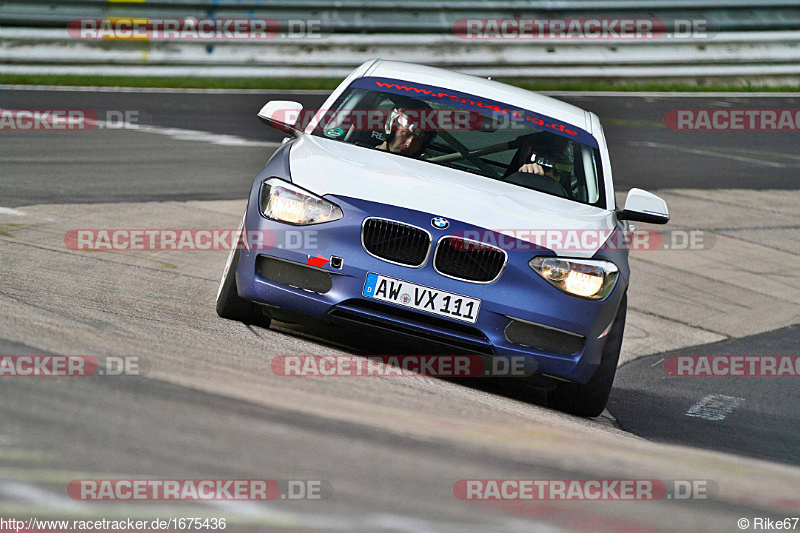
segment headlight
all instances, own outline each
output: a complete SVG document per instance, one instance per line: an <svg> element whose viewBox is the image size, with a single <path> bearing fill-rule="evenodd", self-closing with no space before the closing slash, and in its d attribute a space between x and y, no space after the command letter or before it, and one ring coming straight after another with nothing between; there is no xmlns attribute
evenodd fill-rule
<svg viewBox="0 0 800 533"><path fill-rule="evenodd" d="M341 209L336 205L288 182L275 178L271 178L262 183L260 195L260 210L265 217L282 222L298 225L310 225L337 220L343 217Z"/></svg>
<svg viewBox="0 0 800 533"><path fill-rule="evenodd" d="M590 260L565 259L554 257L536 257L529 262L530 267L546 280L559 289L566 293L585 298L596 300L602 300L610 294L614 287L619 274L618 268L612 263L604 261Z"/></svg>

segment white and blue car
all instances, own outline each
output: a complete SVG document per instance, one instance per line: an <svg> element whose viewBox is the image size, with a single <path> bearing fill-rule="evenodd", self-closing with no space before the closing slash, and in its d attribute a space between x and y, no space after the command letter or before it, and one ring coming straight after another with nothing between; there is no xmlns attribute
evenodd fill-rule
<svg viewBox="0 0 800 533"><path fill-rule="evenodd" d="M670 219L665 201L638 188L630 190L624 210L616 206L609 155L598 116L560 101L497 82L423 66L374 59L360 66L335 90L307 124L301 124L302 106L297 102L269 101L258 117L291 136L255 178L241 225L244 234L273 235L273 246L254 246L249 238L231 252L221 281L216 308L221 317L269 326L269 321L327 321L403 333L446 346L453 353L480 354L489 358L523 358L536 369L535 382L545 388L551 407L582 416L598 416L606 405L616 370L624 331L629 273L627 246L619 246L631 220L662 224ZM281 236L300 232L312 236L295 246L283 246Z"/></svg>

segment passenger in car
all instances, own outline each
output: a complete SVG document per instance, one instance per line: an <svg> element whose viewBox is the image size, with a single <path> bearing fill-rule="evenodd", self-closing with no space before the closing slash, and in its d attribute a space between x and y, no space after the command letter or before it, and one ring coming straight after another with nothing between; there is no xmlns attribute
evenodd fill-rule
<svg viewBox="0 0 800 533"><path fill-rule="evenodd" d="M564 175L570 173L572 166L569 141L556 136L539 133L536 137L522 145L512 165L520 165L517 172L530 173L549 177L560 181Z"/></svg>

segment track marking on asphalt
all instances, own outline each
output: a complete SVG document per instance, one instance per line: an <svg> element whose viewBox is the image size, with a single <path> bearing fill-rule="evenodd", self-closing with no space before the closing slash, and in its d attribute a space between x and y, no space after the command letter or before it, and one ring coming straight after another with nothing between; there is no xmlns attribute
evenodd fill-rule
<svg viewBox="0 0 800 533"><path fill-rule="evenodd" d="M0 451L0 462L26 463L39 464L49 462L50 456L42 452L34 450L7 447L3 447Z"/></svg>
<svg viewBox="0 0 800 533"><path fill-rule="evenodd" d="M730 152L742 154L750 154L758 156L763 156L774 157L798 161L800 161L800 155L787 153L773 152L767 152L760 150L726 147L725 149L730 151Z"/></svg>
<svg viewBox="0 0 800 533"><path fill-rule="evenodd" d="M280 504L269 502L243 501L173 501L166 504L147 502L132 511L125 501L86 502L64 497L62 487L58 491L42 488L36 484L63 486L76 479L147 479L144 477L109 473L11 468L0 467L0 497L8 501L0 501L0 515L23 512L41 518L42 516L80 513L81 518L103 517L110 520L119 519L149 519L163 516L166 507L173 514L192 508L193 516L219 517L221 512L231 525L248 524L257 519L259 525L295 529L308 529L324 531L342 531L388 529L399 532L438 531L446 532L476 531L529 531L534 524L537 531L543 530L561 532L562 528L549 525L534 519L519 523L515 520L481 524L462 524L417 518L396 513L367 513L355 516L337 513L304 513L280 508Z"/></svg>
<svg viewBox="0 0 800 533"><path fill-rule="evenodd" d="M42 489L29 483L21 482L5 482L0 482L0 495L18 501L23 501L33 503L38 506L53 507L64 509L74 509L86 507L84 503L78 502L51 491Z"/></svg>
<svg viewBox="0 0 800 533"><path fill-rule="evenodd" d="M756 164L777 168L787 168L786 164L760 160L738 156L728 155L706 150L691 149L675 145L665 144L664 143L631 141L626 144L632 146L639 146L651 148L663 148L670 149L686 153L715 157Z"/></svg>
<svg viewBox="0 0 800 533"><path fill-rule="evenodd" d="M135 520L162 518L167 514L192 513L191 517L224 517L229 526L257 524L262 527L327 531L386 530L408 533L426 532L501 531L530 531L533 526L538 531L561 533L563 528L532 519L523 521L509 519L493 523L476 524L443 522L390 513L368 513L360 515L329 513L304 513L280 509L274 504L245 501L176 501L166 505L161 502L139 506L134 510L124 501L93 502L77 501L27 483L0 481L0 495L11 501L0 502L0 514L28 514L40 518L50 516L80 516L80 519Z"/></svg>
<svg viewBox="0 0 800 533"><path fill-rule="evenodd" d="M118 509L120 503L124 504L128 501L87 502L64 497L61 493L39 487L28 482L12 481L1 481L0 486L0 495L16 502L23 502L35 504L37 513L41 512L43 508L60 511L80 510L85 512L90 505L94 508L88 516L93 517L121 515L129 518L130 510ZM237 518L253 517L266 518L276 514L276 510L254 502L228 501L187 501L171 501L170 509L174 511L182 507L201 505L208 508L216 508L226 513L227 517L237 522ZM159 503L159 508L149 505L137 510L139 518L157 516L163 504ZM214 516L213 511L208 510L200 512L205 516Z"/></svg>
<svg viewBox="0 0 800 533"><path fill-rule="evenodd" d="M27 216L27 213L24 212L20 210L9 208L4 207L0 207L0 215L6 215L23 216Z"/></svg>
<svg viewBox="0 0 800 533"><path fill-rule="evenodd" d="M77 479L102 479L125 478L123 474L103 472L88 472L38 468L34 469L19 467L10 467L0 466L0 479L2 483L15 481L22 482L61 485L66 485L71 481Z"/></svg>
<svg viewBox="0 0 800 533"><path fill-rule="evenodd" d="M723 420L736 408L743 404L746 401L742 398L723 395L717 395L713 394L704 396L702 399L690 407L685 414L690 417L694 417L712 421L719 421Z"/></svg>
<svg viewBox="0 0 800 533"><path fill-rule="evenodd" d="M165 509L174 514L191 508L194 516L209 517L219 517L221 513L231 525L252 523L256 519L260 525L294 529L317 529L321 531L342 531L388 529L399 532L438 531L527 531L534 524L537 531L544 526L549 531L559 532L564 530L535 520L519 524L516 520L508 522L477 524L462 524L417 518L396 513L367 513L355 516L337 513L304 513L280 508L280 504L269 502L243 501L173 501L166 504L148 502L132 511L125 501L85 502L64 496L62 487L71 481L79 479L147 479L144 477L109 473L50 470L0 467L0 499L0 515L23 512L39 518L66 514L78 516L82 519L103 517L107 519L149 519L163 516ZM57 491L50 488L42 488L40 484L60 487Z"/></svg>
<svg viewBox="0 0 800 533"><path fill-rule="evenodd" d="M250 147L260 147L275 148L281 146L281 142L261 141L251 140L232 135L213 133L204 131L148 125L124 123L125 124L114 124L110 128L105 121L97 121L97 127L101 129L132 131L136 131L167 136L177 140L204 142L217 145L227 146Z"/></svg>

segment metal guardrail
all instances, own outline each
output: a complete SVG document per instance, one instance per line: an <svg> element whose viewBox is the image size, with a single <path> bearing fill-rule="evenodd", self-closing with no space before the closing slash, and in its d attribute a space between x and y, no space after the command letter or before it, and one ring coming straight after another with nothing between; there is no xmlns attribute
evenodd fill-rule
<svg viewBox="0 0 800 533"><path fill-rule="evenodd" d="M332 32L343 33L383 32L422 33L449 33L457 19L475 17L524 18L585 18L608 17L626 18L645 17L665 20L706 20L720 31L766 31L800 29L800 4L795 0L613 0L601 2L584 0L407 0L400 5L393 0L285 0L268 4L261 0L27 0L0 1L0 24L5 26L60 27L77 18L138 17L163 18L203 17L232 18L238 17L269 18L281 21L304 19L320 19Z"/></svg>
<svg viewBox="0 0 800 533"><path fill-rule="evenodd" d="M332 35L322 39L277 39L263 42L143 41L80 41L67 38L63 30L11 28L1 28L0 33L0 73L35 73L200 76L282 77L300 76L319 77L341 77L367 59L378 57L430 64L485 76L526 77L557 79L571 78L632 77L661 79L706 76L725 77L748 76L797 76L800 72L800 31L759 33L745 32L720 33L699 43L696 39L678 39L666 41L621 41L607 42L567 41L555 46L548 42L486 41L478 45L445 35L420 35L410 42L406 34L387 34L378 39L371 35Z"/></svg>
<svg viewBox="0 0 800 533"><path fill-rule="evenodd" d="M274 77L342 77L368 58L381 57L440 66L483 76L560 79L642 78L663 80L693 78L774 78L797 83L800 67L800 1L791 0L612 0L601 3L584 0L407 0L401 8L392 0L286 0L265 6L264 0L54 0L0 1L0 74L162 75L167 76ZM76 40L65 29L68 22L80 18L112 18L116 17L157 18L269 18L285 24L289 20L321 21L323 31L315 38L279 38L262 41ZM638 40L462 40L453 33L453 23L461 18L657 18L669 24L676 20L706 20L712 30L705 38Z"/></svg>

